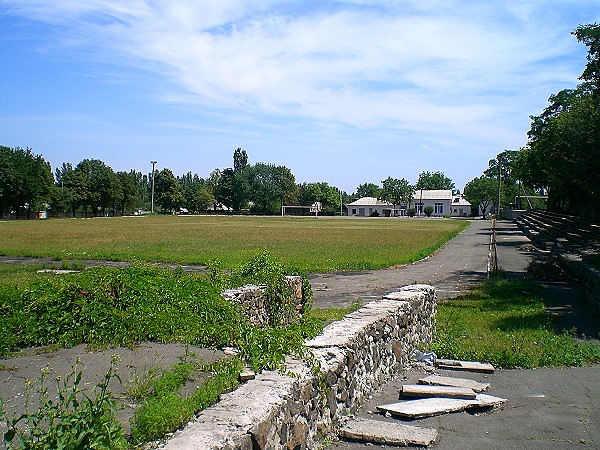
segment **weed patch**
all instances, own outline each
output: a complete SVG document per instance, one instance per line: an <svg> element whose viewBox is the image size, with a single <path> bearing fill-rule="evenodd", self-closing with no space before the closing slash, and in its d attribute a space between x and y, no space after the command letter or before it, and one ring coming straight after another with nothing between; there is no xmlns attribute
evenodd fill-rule
<svg viewBox="0 0 600 450"><path fill-rule="evenodd" d="M50 370L44 370L38 386L28 385L28 400L35 387L38 395L39 406L34 412L28 412L16 417L9 418L0 403L0 417L4 420L7 430L2 438L7 449L40 450L68 449L79 450L95 449L102 450L113 450L125 449L129 447L124 435L123 429L115 417L116 404L109 394L108 385L110 379L117 376L112 366L100 384L96 386L90 395L83 392L80 387L82 372L75 366L65 379L56 379L56 394L50 393L47 379L52 374Z"/></svg>

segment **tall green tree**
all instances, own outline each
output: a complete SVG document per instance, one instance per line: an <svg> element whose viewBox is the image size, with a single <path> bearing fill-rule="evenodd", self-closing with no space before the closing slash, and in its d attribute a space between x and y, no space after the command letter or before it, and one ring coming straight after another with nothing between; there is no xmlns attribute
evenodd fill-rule
<svg viewBox="0 0 600 450"><path fill-rule="evenodd" d="M398 179L389 177L382 181L382 190L379 199L392 203L395 210L397 205L405 204L409 206L416 188L405 179Z"/></svg>
<svg viewBox="0 0 600 450"><path fill-rule="evenodd" d="M473 205L477 205L482 213L482 217L486 219L487 212L489 212L490 206L495 205L497 194L497 185L495 180L486 176L482 176L472 180L465 185L464 192L464 197Z"/></svg>
<svg viewBox="0 0 600 450"><path fill-rule="evenodd" d="M454 182L442 172L424 172L426 171L420 173L415 187L416 190L422 189L427 190L454 190L455 186Z"/></svg>
<svg viewBox="0 0 600 450"><path fill-rule="evenodd" d="M23 208L29 218L31 215L31 211L43 208L51 196L54 180L50 164L46 162L42 156L34 154L30 148L23 149L18 147L14 149L0 145L0 214L5 215L14 210L18 215Z"/></svg>
<svg viewBox="0 0 600 450"><path fill-rule="evenodd" d="M304 183L299 186L299 202L304 205L308 206L318 202L322 203L323 211L327 213L334 213L340 210L340 191L334 187L325 182L316 182L312 183Z"/></svg>
<svg viewBox="0 0 600 450"><path fill-rule="evenodd" d="M160 206L163 213L171 213L177 211L185 201L183 191L174 174L170 169L165 168L161 171L157 171L155 174L155 189L156 203Z"/></svg>
<svg viewBox="0 0 600 450"><path fill-rule="evenodd" d="M513 150L505 150L499 153L495 159L489 160L488 167L484 172L484 176L494 179L498 182L498 176L500 176L500 208L508 208L513 204L515 197L520 194L519 181L517 177L518 171L514 172L519 151Z"/></svg>
<svg viewBox="0 0 600 450"><path fill-rule="evenodd" d="M377 185L373 183L361 183L357 188L355 194L356 198L371 197L378 198L381 193L381 188Z"/></svg>
<svg viewBox="0 0 600 450"><path fill-rule="evenodd" d="M106 165L103 161L95 159L84 159L75 167L74 172L75 177L74 183L78 192L74 195L79 201L85 214L89 210L95 216L100 214L105 215L107 210L111 208L117 203L121 193L121 187L118 179L112 168Z"/></svg>
<svg viewBox="0 0 600 450"><path fill-rule="evenodd" d="M121 191L119 197L118 195L115 199L117 203L116 205L121 215L125 215L127 213L132 213L137 207L139 203L138 191L136 187L136 172L132 170L131 172L120 171L116 173L117 178L118 178Z"/></svg>
<svg viewBox="0 0 600 450"><path fill-rule="evenodd" d="M235 209L234 207L236 198L235 193L235 175L233 169L227 168L220 172L218 183L216 187L215 194L216 201L229 208Z"/></svg>
<svg viewBox="0 0 600 450"><path fill-rule="evenodd" d="M250 197L258 211L264 214L275 214L279 212L283 204L293 198L297 188L295 182L295 178L290 170L284 166L276 166L272 164L256 163L250 170L249 174L250 188Z"/></svg>
<svg viewBox="0 0 600 450"><path fill-rule="evenodd" d="M516 173L526 184L536 188L544 188L548 195L548 209L587 216L593 219L600 219L600 191L597 181L600 165L600 66L600 24L589 24L578 27L573 33L577 39L588 47L587 64L580 78L583 82L575 89L565 89L549 98L549 106L538 116L533 116L526 146L518 155L515 166Z"/></svg>

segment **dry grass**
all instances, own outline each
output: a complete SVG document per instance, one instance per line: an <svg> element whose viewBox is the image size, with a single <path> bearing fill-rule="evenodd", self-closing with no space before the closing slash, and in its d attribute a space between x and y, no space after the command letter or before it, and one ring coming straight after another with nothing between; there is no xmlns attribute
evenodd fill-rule
<svg viewBox="0 0 600 450"><path fill-rule="evenodd" d="M173 262L183 264L202 264L218 259L228 268L248 259L258 251L265 249L285 262L307 271L377 269L418 260L434 251L466 227L468 223L464 221L431 219L380 219L259 217L237 216L145 216L139 217L80 219L61 219L42 221L13 221L0 223L0 255L51 257L57 260L98 259Z"/></svg>

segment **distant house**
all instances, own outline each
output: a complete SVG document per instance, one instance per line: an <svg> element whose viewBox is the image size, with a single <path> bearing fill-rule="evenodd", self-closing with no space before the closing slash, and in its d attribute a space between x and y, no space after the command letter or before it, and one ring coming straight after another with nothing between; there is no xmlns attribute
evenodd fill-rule
<svg viewBox="0 0 600 450"><path fill-rule="evenodd" d="M363 197L355 201L346 205L348 210L348 216L356 216L369 217L376 213L380 216L394 216L399 214L394 214L394 209L391 203L372 197Z"/></svg>
<svg viewBox="0 0 600 450"><path fill-rule="evenodd" d="M466 200L462 195L455 195L452 202L450 215L454 217L469 217L471 214L471 203Z"/></svg>
<svg viewBox="0 0 600 450"><path fill-rule="evenodd" d="M445 216L465 217L470 215L470 203L464 199L461 195L453 195L451 190L418 190L414 194L410 205L403 204L394 206L389 202L380 200L373 197L363 197L347 205L349 216L358 216L367 217L371 216L376 212L379 216L392 217L406 216L409 208L414 208L417 216L424 215L425 208L431 206L433 210L432 216Z"/></svg>
<svg viewBox="0 0 600 450"><path fill-rule="evenodd" d="M417 190L413 196L413 206L418 216L423 215L425 210L429 205L433 210L432 216L439 216L450 215L453 198L452 190Z"/></svg>

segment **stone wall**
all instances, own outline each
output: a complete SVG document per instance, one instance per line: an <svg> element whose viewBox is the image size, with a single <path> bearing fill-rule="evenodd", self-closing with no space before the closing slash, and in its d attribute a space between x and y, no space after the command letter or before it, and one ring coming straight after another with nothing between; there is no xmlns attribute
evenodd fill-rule
<svg viewBox="0 0 600 450"><path fill-rule="evenodd" d="M221 293L222 297L232 302L240 304L244 313L249 319L252 324L256 326L263 326L269 323L271 319L271 309L265 294L266 286L262 285L247 285L239 288L227 290ZM281 321L284 324L289 324L296 318L302 315L306 306L302 288L302 278L299 276L286 276L285 279L291 290L291 296L282 314Z"/></svg>
<svg viewBox="0 0 600 450"><path fill-rule="evenodd" d="M408 361L413 348L425 348L431 342L435 327L436 296L434 287L423 285L414 285L402 288L326 327L323 333L307 343L314 355L317 371L312 371L304 362L288 358L287 367L292 376L270 371L265 371L233 392L223 395L219 403L203 411L183 430L176 433L162 448L166 450L184 449L189 450L270 450L274 449L301 450L317 448L320 438L333 430L347 414L355 412L364 399L401 369Z"/></svg>

